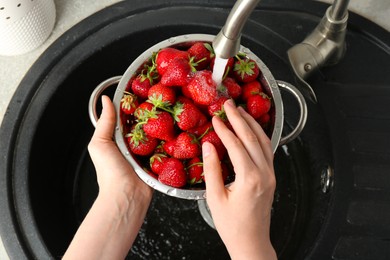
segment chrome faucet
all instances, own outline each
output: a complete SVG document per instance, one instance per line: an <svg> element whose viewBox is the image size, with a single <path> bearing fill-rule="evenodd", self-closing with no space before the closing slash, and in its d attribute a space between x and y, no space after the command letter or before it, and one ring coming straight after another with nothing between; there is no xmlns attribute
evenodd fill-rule
<svg viewBox="0 0 390 260"><path fill-rule="evenodd" d="M346 48L345 40L348 16L348 8L349 0L335 0L332 5L327 10L321 21L317 26L312 33L307 36L302 42L289 49L287 53L292 69L300 81L302 87L301 89L304 94L314 102L318 102L316 96L312 88L306 81L312 73L322 67L337 64L342 58L345 52Z"/></svg>
<svg viewBox="0 0 390 260"><path fill-rule="evenodd" d="M328 8L320 23L317 26L302 42L294 46L287 51L288 57L292 68L299 80L299 85L303 94L316 104L317 100L315 93L311 87L306 81L312 73L324 66L328 66L336 64L341 60L345 52L346 48L345 40L348 17L348 8L349 0L334 0L333 4ZM240 47L241 35L242 30L247 20L254 9L261 0L238 0L233 7L223 27L212 43L214 50L216 56L225 59L235 56L238 52Z"/></svg>
<svg viewBox="0 0 390 260"><path fill-rule="evenodd" d="M242 30L247 20L254 9L256 7L260 0L238 0L233 7L223 27L212 43L214 50L216 56L225 59L235 56L238 52L240 47L241 35Z"/></svg>

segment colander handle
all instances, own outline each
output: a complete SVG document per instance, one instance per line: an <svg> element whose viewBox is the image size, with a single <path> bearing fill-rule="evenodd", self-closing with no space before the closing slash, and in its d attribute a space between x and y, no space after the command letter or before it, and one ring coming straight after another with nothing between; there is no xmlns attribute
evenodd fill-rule
<svg viewBox="0 0 390 260"><path fill-rule="evenodd" d="M289 134L285 136L280 138L279 146L286 144L294 139L300 134L304 127L306 123L307 117L307 105L305 100L303 96L298 89L289 83L282 81L277 80L277 83L279 87L291 93L295 97L298 102L300 110L300 117L298 122L296 126Z"/></svg>
<svg viewBox="0 0 390 260"><path fill-rule="evenodd" d="M98 117L98 115L96 111L96 107L98 100L99 97L103 92L105 90L109 87L115 85L117 85L122 77L123 76L114 76L102 82L95 88L90 97L88 107L89 116L92 123L95 128L97 123Z"/></svg>
<svg viewBox="0 0 390 260"><path fill-rule="evenodd" d="M281 138L279 144L280 146L285 144L291 141L297 137L301 132L306 124L307 116L307 106L305 100L303 96L299 91L299 90L289 83L282 81L277 80L277 83L279 87L291 93L297 100L299 105L300 111L300 117L298 122L295 128L287 135ZM103 91L112 86L118 84L122 76L114 76L102 82L95 88L90 97L88 107L89 116L92 123L96 128L98 117L96 110L96 107L99 96L103 93Z"/></svg>

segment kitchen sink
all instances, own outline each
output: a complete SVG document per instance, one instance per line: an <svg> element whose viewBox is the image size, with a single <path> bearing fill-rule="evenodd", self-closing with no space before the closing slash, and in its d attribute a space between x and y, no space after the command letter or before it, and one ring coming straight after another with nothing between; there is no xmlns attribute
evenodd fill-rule
<svg viewBox="0 0 390 260"><path fill-rule="evenodd" d="M217 34L224 23L234 1L123 1L93 15L71 29L56 41L38 60L24 78L11 102L0 130L0 178L1 234L8 253L12 259L34 258L38 259L61 258L78 227L90 208L98 192L95 171L86 148L94 130L88 118L88 102L90 94L100 82L112 76L121 75L138 55L156 43L174 36L193 33ZM390 109L387 104L390 100L390 33L351 12L347 36L347 52L340 64L320 70L309 81L317 96L318 103L308 102L308 118L306 126L299 138L277 149L275 156L277 187L272 212L271 239L280 259L385 259L390 256L390 167L389 158ZM142 228L128 256L132 259L229 259L226 249L216 231L205 222L200 213L196 201L174 198L156 191ZM296 79L289 65L286 51L293 45L301 41L318 23L328 6L320 2L284 1L263 1L250 17L242 35L242 44L258 55L270 69L276 79L296 83ZM282 91L285 111L285 135L295 126L299 112L295 99ZM112 97L114 90L108 90L106 94Z"/></svg>

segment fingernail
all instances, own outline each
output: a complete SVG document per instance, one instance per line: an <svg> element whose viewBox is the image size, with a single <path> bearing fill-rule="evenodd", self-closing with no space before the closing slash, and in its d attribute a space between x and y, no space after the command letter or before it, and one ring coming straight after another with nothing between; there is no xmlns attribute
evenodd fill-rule
<svg viewBox="0 0 390 260"><path fill-rule="evenodd" d="M202 149L202 154L204 158L209 156L211 151L210 144L211 143L206 142L204 144L203 142Z"/></svg>
<svg viewBox="0 0 390 260"><path fill-rule="evenodd" d="M241 114L245 114L246 113L245 109L241 106L239 106L236 108L240 111L238 112L241 112Z"/></svg>
<svg viewBox="0 0 390 260"><path fill-rule="evenodd" d="M234 105L234 103L232 99L227 99L229 100L225 101L225 105L233 107Z"/></svg>
<svg viewBox="0 0 390 260"><path fill-rule="evenodd" d="M104 110L105 104L105 100L106 96L104 95L101 96L102 107Z"/></svg>

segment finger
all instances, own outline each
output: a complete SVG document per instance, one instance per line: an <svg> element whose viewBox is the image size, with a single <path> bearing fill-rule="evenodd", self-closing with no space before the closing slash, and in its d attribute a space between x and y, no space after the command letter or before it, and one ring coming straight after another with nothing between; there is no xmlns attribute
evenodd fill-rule
<svg viewBox="0 0 390 260"><path fill-rule="evenodd" d="M230 130L226 126L224 122L218 117L213 117L212 121L214 129L224 145L227 149L230 159L234 167L237 176L240 174L244 174L252 170L255 166L246 149L239 138Z"/></svg>
<svg viewBox="0 0 390 260"><path fill-rule="evenodd" d="M237 107L239 112L246 121L249 126L257 136L258 139L262 148L267 161L272 163L274 157L270 139L269 138L266 134L263 129L257 121L241 107Z"/></svg>
<svg viewBox="0 0 390 260"><path fill-rule="evenodd" d="M92 139L111 140L112 140L113 135L115 126L115 110L114 106L108 96L102 96L102 104L103 108L102 113L97 123L95 131Z"/></svg>
<svg viewBox="0 0 390 260"><path fill-rule="evenodd" d="M229 121L231 124L238 138L239 138L246 150L253 162L258 166L260 166L265 163L266 158L265 158L257 135L253 131L246 121L239 112L236 107L231 100L229 100L224 103L224 108Z"/></svg>
<svg viewBox="0 0 390 260"><path fill-rule="evenodd" d="M208 142L202 143L203 172L204 171L207 197L212 197L216 198L221 197L225 191L222 175L222 171L217 153L214 146Z"/></svg>

